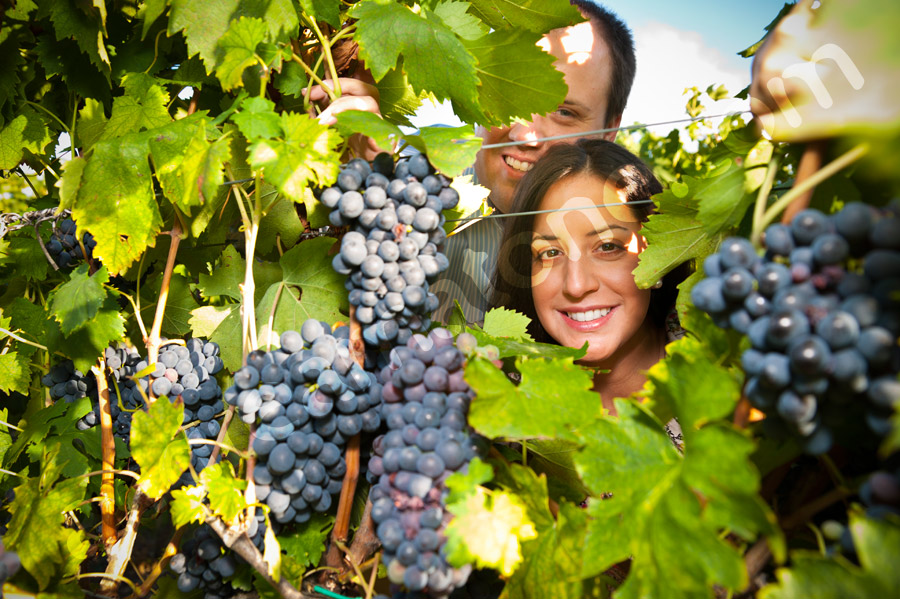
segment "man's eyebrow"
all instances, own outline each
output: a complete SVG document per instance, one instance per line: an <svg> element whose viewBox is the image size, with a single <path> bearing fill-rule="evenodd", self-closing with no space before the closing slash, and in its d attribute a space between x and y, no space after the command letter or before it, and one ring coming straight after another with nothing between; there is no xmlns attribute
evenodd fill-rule
<svg viewBox="0 0 900 599"><path fill-rule="evenodd" d="M587 106L584 104L575 100L567 98L559 106L569 106L574 108L583 109L581 110L587 109Z"/></svg>

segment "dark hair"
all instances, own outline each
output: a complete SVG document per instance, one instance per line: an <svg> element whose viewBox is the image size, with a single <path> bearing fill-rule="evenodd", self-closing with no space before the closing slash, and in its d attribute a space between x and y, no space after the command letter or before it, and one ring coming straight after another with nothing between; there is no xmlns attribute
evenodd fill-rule
<svg viewBox="0 0 900 599"><path fill-rule="evenodd" d="M627 202L638 202L662 191L662 187L649 168L635 155L615 143L601 139L582 138L571 144L553 145L518 184L510 214L540 210L541 202L552 185L567 177L583 173L594 175L611 182L620 190L624 190ZM506 218L493 285L492 306L501 306L515 310L528 316L532 321L529 332L537 342L556 343L543 329L537 316L531 293L532 255L531 245L535 215L527 215ZM662 288L651 290L649 312L653 325L662 328L677 296L677 285L687 277L688 264L683 264L664 276ZM654 210L654 205L648 202L629 206L635 217L644 223Z"/></svg>
<svg viewBox="0 0 900 599"><path fill-rule="evenodd" d="M603 35L605 41L611 52L612 66L612 79L610 83L606 122L622 115L635 78L636 68L635 48L632 33L626 24L614 13L591 0L571 0Z"/></svg>

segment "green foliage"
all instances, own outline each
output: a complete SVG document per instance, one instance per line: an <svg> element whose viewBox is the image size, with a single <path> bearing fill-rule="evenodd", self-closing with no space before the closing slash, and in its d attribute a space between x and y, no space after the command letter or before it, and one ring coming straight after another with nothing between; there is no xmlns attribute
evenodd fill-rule
<svg viewBox="0 0 900 599"><path fill-rule="evenodd" d="M181 402L171 403L163 397L152 403L147 411L138 410L133 417L131 440L131 455L141 468L141 475L138 484L146 495L154 499L158 498L168 491L189 465L190 451L187 440L180 432L184 410Z"/></svg>

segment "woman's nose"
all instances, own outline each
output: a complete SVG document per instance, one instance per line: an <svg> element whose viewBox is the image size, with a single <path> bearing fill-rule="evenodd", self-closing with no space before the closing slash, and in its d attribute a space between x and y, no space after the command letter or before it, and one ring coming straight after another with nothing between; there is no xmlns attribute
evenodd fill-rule
<svg viewBox="0 0 900 599"><path fill-rule="evenodd" d="M566 295L573 298L579 298L595 290L599 287L599 279L596 272L596 266L589 260L582 255L577 258L570 258L567 262L563 290Z"/></svg>

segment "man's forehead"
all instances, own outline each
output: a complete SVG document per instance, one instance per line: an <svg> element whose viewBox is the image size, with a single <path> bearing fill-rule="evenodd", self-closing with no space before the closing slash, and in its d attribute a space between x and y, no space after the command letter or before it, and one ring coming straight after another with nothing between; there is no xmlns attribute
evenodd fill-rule
<svg viewBox="0 0 900 599"><path fill-rule="evenodd" d="M597 45L602 43L590 21L586 21L572 26L552 30L538 41L538 46L545 51L570 64L583 64L589 60Z"/></svg>

